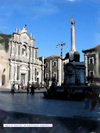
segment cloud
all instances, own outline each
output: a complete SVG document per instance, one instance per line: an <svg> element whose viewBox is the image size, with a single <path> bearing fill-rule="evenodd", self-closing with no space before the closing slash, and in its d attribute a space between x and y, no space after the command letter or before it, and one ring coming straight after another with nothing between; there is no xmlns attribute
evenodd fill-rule
<svg viewBox="0 0 100 133"><path fill-rule="evenodd" d="M14 12L15 12L20 15L23 15L29 18L38 18L42 16L54 14L60 11L60 9L59 5L61 4L65 4L67 2L71 2L80 1L78 0L15 0L17 1L11 0L0 0L0 8L0 12L2 12L2 9L1 8L5 8L3 11L3 12L0 16L6 16L10 18L11 17L14 15L15 17ZM5 10L6 8L9 10Z"/></svg>
<svg viewBox="0 0 100 133"><path fill-rule="evenodd" d="M67 2L77 2L77 1L80 1L80 0L50 0L57 3L62 3L62 4ZM82 1L82 0L81 0Z"/></svg>
<svg viewBox="0 0 100 133"><path fill-rule="evenodd" d="M20 6L16 8L16 11L25 16L30 18L34 19L44 16L54 14L58 12L59 11L58 7L52 4L46 3L43 4L43 3L40 5L41 4L37 5L31 5L30 7L26 6L22 6L24 7Z"/></svg>
<svg viewBox="0 0 100 133"><path fill-rule="evenodd" d="M77 0L65 0L71 2L75 2Z"/></svg>
<svg viewBox="0 0 100 133"><path fill-rule="evenodd" d="M1 0L0 3L1 3L0 6L0 14L1 18L3 18L7 16L7 17L11 17L17 15L13 12L17 12L16 13L25 17L31 18L35 19L33 18L38 18L42 16L47 15L53 14L58 12L59 10L58 6L51 1L48 2L47 0L23 0L25 1L21 0L17 0L15 1L11 0L7 0L7 2L6 2L3 0Z"/></svg>
<svg viewBox="0 0 100 133"><path fill-rule="evenodd" d="M51 1L57 5L59 5L63 4L61 5L66 4L73 3L73 4L77 2L83 2L85 0L49 0Z"/></svg>

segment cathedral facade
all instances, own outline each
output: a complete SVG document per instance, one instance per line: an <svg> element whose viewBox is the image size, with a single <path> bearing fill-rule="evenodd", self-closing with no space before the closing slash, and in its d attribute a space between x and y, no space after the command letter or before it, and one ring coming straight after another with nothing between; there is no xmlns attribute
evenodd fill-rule
<svg viewBox="0 0 100 133"><path fill-rule="evenodd" d="M9 86L14 83L15 84L22 84L23 86L27 86L27 84L33 84L31 83L42 85L43 83L42 78L43 80L42 75L43 65L42 61L37 58L37 52L38 48L34 46L34 42L35 40L32 36L27 33L27 31L26 27L23 27L23 29L18 31L16 30L10 38L8 44L8 51L7 53L9 57L7 58L8 62L8 66L9 74L8 73L9 79Z"/></svg>

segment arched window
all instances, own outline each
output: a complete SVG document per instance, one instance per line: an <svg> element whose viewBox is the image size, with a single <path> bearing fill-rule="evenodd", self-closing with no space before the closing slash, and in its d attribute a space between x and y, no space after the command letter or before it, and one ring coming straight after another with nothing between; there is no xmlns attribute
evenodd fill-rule
<svg viewBox="0 0 100 133"><path fill-rule="evenodd" d="M45 75L45 78L49 78L49 74L47 72Z"/></svg>
<svg viewBox="0 0 100 133"><path fill-rule="evenodd" d="M55 71L53 74L53 79L54 77L57 81L57 73Z"/></svg>
<svg viewBox="0 0 100 133"><path fill-rule="evenodd" d="M35 67L35 81L37 81L37 69Z"/></svg>
<svg viewBox="0 0 100 133"><path fill-rule="evenodd" d="M27 50L26 45L23 45L22 50L22 55L25 56L27 55Z"/></svg>
<svg viewBox="0 0 100 133"><path fill-rule="evenodd" d="M49 66L49 62L46 62L45 64L45 68L48 68Z"/></svg>
<svg viewBox="0 0 100 133"><path fill-rule="evenodd" d="M2 85L5 85L5 74L2 74Z"/></svg>
<svg viewBox="0 0 100 133"><path fill-rule="evenodd" d="M54 67L58 66L57 65L57 61L54 61L53 64Z"/></svg>

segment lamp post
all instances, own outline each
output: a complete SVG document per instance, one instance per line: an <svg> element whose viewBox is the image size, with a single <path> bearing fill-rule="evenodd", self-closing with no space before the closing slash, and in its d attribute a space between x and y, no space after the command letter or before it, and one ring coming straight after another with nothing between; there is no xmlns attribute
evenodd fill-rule
<svg viewBox="0 0 100 133"><path fill-rule="evenodd" d="M65 43L61 42L60 44L56 45L56 48L61 47L61 54L60 55L62 59L63 56L63 47L67 45Z"/></svg>

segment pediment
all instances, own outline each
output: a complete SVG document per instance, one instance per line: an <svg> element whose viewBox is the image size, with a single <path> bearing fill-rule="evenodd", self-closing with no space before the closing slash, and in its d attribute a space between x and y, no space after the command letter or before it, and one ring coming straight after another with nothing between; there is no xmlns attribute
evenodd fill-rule
<svg viewBox="0 0 100 133"><path fill-rule="evenodd" d="M21 64L20 69L23 70L27 71L28 69L28 67L24 65L22 65Z"/></svg>
<svg viewBox="0 0 100 133"><path fill-rule="evenodd" d="M30 41L30 38L28 34L26 33L22 33L21 36L21 38L25 39L29 39Z"/></svg>
<svg viewBox="0 0 100 133"><path fill-rule="evenodd" d="M29 43L31 39L30 38L28 34L26 33L22 33L20 36L21 42L24 43L22 42Z"/></svg>

